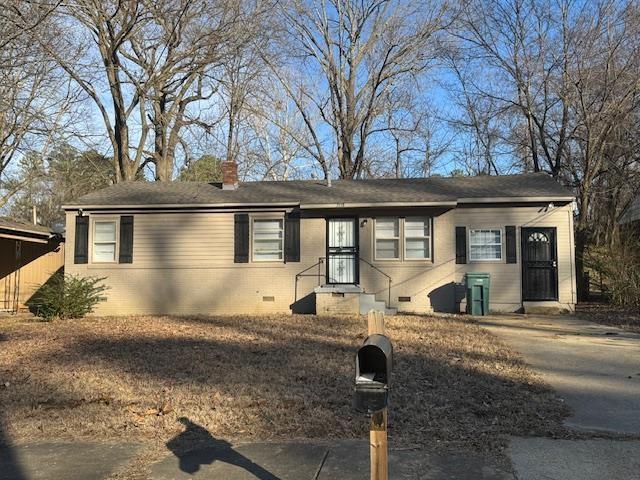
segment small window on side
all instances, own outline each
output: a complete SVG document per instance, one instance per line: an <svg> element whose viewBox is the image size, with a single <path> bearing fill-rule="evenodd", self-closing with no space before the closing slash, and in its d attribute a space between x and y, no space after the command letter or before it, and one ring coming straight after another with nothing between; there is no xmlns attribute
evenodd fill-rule
<svg viewBox="0 0 640 480"><path fill-rule="evenodd" d="M93 239L93 262L100 263L114 263L116 260L116 220L97 220L94 222Z"/></svg>

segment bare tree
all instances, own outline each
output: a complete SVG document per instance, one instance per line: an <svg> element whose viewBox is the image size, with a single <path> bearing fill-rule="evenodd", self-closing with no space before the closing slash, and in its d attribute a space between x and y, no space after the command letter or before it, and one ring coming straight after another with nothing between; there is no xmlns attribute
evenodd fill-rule
<svg viewBox="0 0 640 480"><path fill-rule="evenodd" d="M372 136L387 129L377 123L383 114L385 93L395 84L424 72L434 55L437 34L443 27L445 7L439 2L410 2L386 0L370 0L362 2L343 0L306 2L301 0L283 1L282 14L286 32L283 38L291 52L290 61L313 79L312 85L292 82L280 74L279 78L299 109L314 141L315 155L327 177L329 173L327 155L322 152L323 124L331 129L340 178L353 178L361 175L364 164L367 140ZM322 123L312 121L312 112L316 112Z"/></svg>
<svg viewBox="0 0 640 480"><path fill-rule="evenodd" d="M41 25L58 7L62 2L61 0L54 1L46 0L34 0L26 2L18 0L5 0L0 11L0 31L2 34L0 38L0 50L3 50L17 41L25 41L27 32L38 29ZM0 64L0 68L7 67L14 67L15 63L21 61L21 56L9 56L5 51Z"/></svg>
<svg viewBox="0 0 640 480"><path fill-rule="evenodd" d="M136 80L137 74L122 56L122 48L150 17L143 4L136 0L79 0L65 5L54 18L58 21L49 27L57 29L58 41L53 43L39 35L33 36L43 48L95 104L99 112L112 147L117 181L134 180L140 168L148 129L145 122L144 105L141 101L144 85ZM132 118L137 114L141 125L137 134L138 140L131 153L132 133ZM104 84L108 93L101 89Z"/></svg>
<svg viewBox="0 0 640 480"><path fill-rule="evenodd" d="M637 80L640 75L640 27L637 4L608 0L585 2L538 0L479 0L469 3L456 34L471 60L482 65L485 73L481 78L492 78L492 83L480 81L476 75L470 83L478 95L500 106L502 112L512 114L510 138L515 152L521 152L525 165L536 171L546 171L573 188L577 194L578 211L576 221L576 252L578 272L582 276L584 250L592 232L593 218L593 200L600 195L601 176L619 169L622 156L616 154L614 146L624 138L630 138L638 130L625 130L637 124L632 120L638 111L640 87Z"/></svg>
<svg viewBox="0 0 640 480"><path fill-rule="evenodd" d="M383 109L384 113L377 122L385 130L374 145L369 146L364 162L362 175L368 177L392 176L396 178L419 176L429 176L438 165L444 154L449 150L451 139L442 129L447 125L441 120L439 111L430 105L423 88L417 83L411 82L406 85L396 85L387 93Z"/></svg>
<svg viewBox="0 0 640 480"><path fill-rule="evenodd" d="M9 199L29 181L30 175L17 175L17 162L27 151L38 150L45 154L55 139L62 136L66 126L70 121L69 113L76 99L75 92L65 80L60 78L57 68L29 38L29 33L38 32L43 35L50 35L42 25L56 4L34 3L26 6L22 2L10 1L0 15L0 88L0 206L5 205Z"/></svg>
<svg viewBox="0 0 640 480"><path fill-rule="evenodd" d="M234 0L203 1L188 0L166 0L159 2L151 2L147 5L153 19L133 35L130 41L130 52L125 48L124 55L132 62L139 66L143 73L145 88L142 95L148 104L148 120L153 131L153 148L145 163L154 163L156 180L166 181L171 180L175 164L176 148L181 144L181 133L185 127L198 127L207 130L212 126L201 118L200 112L205 102L211 99L225 79L233 77L224 73L234 69L234 74L239 72L241 59L238 54L246 43L260 14L261 4L248 6ZM238 100L236 95L232 95L230 118L235 119Z"/></svg>
<svg viewBox="0 0 640 480"><path fill-rule="evenodd" d="M570 26L575 14L585 16L586 12L569 12L571 2L554 2L550 0L510 0L506 2L495 0L480 0L470 2L460 20L462 27L457 33L464 41L462 48L467 50L467 59L474 59L481 64L483 75L490 75L492 82L483 84L475 77L465 84L465 88L475 90L494 102L500 102L503 109L509 108L523 118L528 156L534 171L546 170L557 178L562 170L562 159L571 135L570 94L569 64L575 54Z"/></svg>
<svg viewBox="0 0 640 480"><path fill-rule="evenodd" d="M298 113L296 107L287 97L286 93L277 91L258 91L258 97L252 95L247 121L251 135L247 144L242 165L245 172L251 177L272 180L286 180L308 176L315 163L313 158L309 156L301 144L307 132L302 119Z"/></svg>

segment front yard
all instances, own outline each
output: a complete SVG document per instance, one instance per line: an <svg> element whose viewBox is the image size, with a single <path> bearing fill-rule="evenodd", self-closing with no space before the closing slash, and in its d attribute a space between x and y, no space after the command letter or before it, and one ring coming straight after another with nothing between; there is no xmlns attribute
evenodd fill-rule
<svg viewBox="0 0 640 480"><path fill-rule="evenodd" d="M350 409L355 350L366 334L365 317L322 318L309 316L232 317L151 317L95 318L47 323L4 318L0 323L0 397L2 429L11 441L55 440L144 441L159 448L183 431L182 416L207 430L213 437L236 441L312 438L367 438L368 421ZM499 452L503 444L501 435L559 435L565 409L516 354L471 320L457 317L388 316L386 329L396 348L388 435L392 446L426 445L438 448L463 448Z"/></svg>

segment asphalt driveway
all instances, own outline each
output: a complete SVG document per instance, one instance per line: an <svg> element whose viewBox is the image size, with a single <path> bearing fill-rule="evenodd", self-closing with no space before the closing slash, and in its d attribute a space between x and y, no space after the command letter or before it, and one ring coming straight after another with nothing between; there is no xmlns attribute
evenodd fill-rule
<svg viewBox="0 0 640 480"><path fill-rule="evenodd" d="M567 403L573 413L567 420L567 426L575 430L593 431L636 436L640 434L640 335L578 319L570 316L537 316L526 315L489 317L480 323L522 354L526 362L533 366Z"/></svg>

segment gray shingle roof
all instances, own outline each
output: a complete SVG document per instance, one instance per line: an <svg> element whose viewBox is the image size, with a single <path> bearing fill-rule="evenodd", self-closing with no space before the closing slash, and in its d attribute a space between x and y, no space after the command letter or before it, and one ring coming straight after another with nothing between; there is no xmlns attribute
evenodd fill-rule
<svg viewBox="0 0 640 480"><path fill-rule="evenodd" d="M21 232L34 233L40 235L48 235L53 234L53 231L48 227L37 225L21 220L14 219L7 217L0 217L0 229L8 230L12 230L17 232Z"/></svg>
<svg viewBox="0 0 640 480"><path fill-rule="evenodd" d="M546 174L537 173L508 176L442 177L399 179L334 180L329 188L322 180L242 182L236 190L222 190L221 185L196 182L138 182L117 184L80 197L65 207L116 206L199 205L259 205L270 204L317 205L396 203L401 204L424 203L450 203L465 199L469 202L473 199L504 198L522 199L526 197L559 198L573 197L570 192Z"/></svg>

